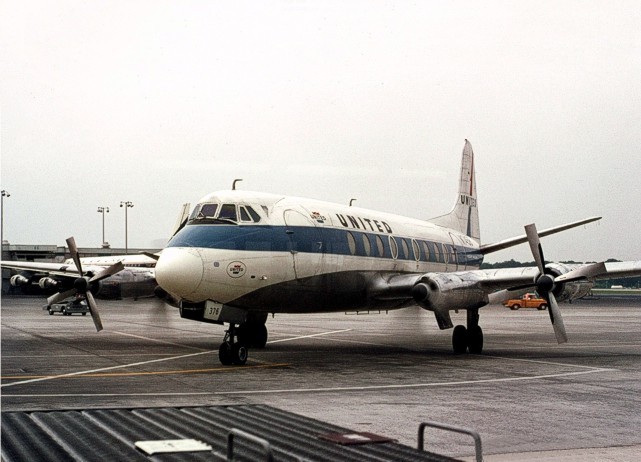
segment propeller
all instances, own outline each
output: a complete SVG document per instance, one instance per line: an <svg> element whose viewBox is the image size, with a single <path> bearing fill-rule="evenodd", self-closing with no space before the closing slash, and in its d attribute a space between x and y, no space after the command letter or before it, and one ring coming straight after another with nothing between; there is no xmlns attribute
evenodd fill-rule
<svg viewBox="0 0 641 462"><path fill-rule="evenodd" d="M553 292L556 283L563 282L570 282L593 277L608 272L603 262L587 265L577 268L557 277L545 272L545 259L537 230L535 224L525 226L527 238L535 261L539 270L540 274L535 282L536 290L548 303L548 310L558 344L564 343L568 340L560 309Z"/></svg>
<svg viewBox="0 0 641 462"><path fill-rule="evenodd" d="M74 282L74 288L66 291L57 293L47 299L48 305L61 301L69 297L79 294L85 296L89 307L92 318L98 332L103 329L96 302L90 290L91 284L98 282L123 270L124 266L122 262L118 262L93 275L84 273L74 238L70 237L66 241L68 247L72 258L80 276Z"/></svg>

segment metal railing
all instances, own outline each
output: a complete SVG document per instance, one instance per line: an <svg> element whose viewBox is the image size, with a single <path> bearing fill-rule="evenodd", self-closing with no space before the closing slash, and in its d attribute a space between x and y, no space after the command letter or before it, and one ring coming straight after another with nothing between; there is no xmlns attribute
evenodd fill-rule
<svg viewBox="0 0 641 462"><path fill-rule="evenodd" d="M273 455L270 443L266 440L238 429L232 428L229 432L227 438L227 461L232 462L234 459L234 441L236 437L243 438L259 445L263 449L265 462L273 462Z"/></svg>
<svg viewBox="0 0 641 462"><path fill-rule="evenodd" d="M418 445L417 449L420 451L425 451L424 446L424 436L426 427L430 427L448 431L470 435L474 440L475 445L476 461L479 462L483 462L481 438L477 432L469 429L435 422L424 422L419 425L418 436Z"/></svg>

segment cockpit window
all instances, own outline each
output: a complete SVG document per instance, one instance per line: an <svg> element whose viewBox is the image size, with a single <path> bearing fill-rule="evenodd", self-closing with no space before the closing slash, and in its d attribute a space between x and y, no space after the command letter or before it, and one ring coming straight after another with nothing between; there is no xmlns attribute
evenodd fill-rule
<svg viewBox="0 0 641 462"><path fill-rule="evenodd" d="M221 219L225 219L235 221L239 221L237 220L236 205L234 204L223 204L220 211L218 218Z"/></svg>
<svg viewBox="0 0 641 462"><path fill-rule="evenodd" d="M250 217L248 212L245 206L241 206L239 207L240 213L241 221L245 222L249 222L252 221L251 217Z"/></svg>
<svg viewBox="0 0 641 462"><path fill-rule="evenodd" d="M261 220L260 216L250 205L246 206L248 212L254 222L258 222Z"/></svg>
<svg viewBox="0 0 641 462"><path fill-rule="evenodd" d="M218 209L218 204L203 204L201 207L199 212L197 216L199 218L211 218L215 217L217 209Z"/></svg>
<svg viewBox="0 0 641 462"><path fill-rule="evenodd" d="M257 223L261 221L261 216L249 205L240 205L227 203L222 205L218 203L207 203L196 205L190 216L188 224L221 224L238 223L240 218L240 222L247 223Z"/></svg>

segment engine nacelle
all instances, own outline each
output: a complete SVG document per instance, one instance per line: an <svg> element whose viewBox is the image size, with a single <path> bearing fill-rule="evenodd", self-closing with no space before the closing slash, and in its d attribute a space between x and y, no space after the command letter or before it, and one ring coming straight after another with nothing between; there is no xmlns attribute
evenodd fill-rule
<svg viewBox="0 0 641 462"><path fill-rule="evenodd" d="M10 278L10 285L14 287L17 287L29 284L30 282L29 278L27 278L19 274L16 274Z"/></svg>
<svg viewBox="0 0 641 462"><path fill-rule="evenodd" d="M555 283L553 293L558 302L567 301L571 301L587 295L594 285L594 281L588 280L582 280L584 281L579 281ZM552 263L547 265L546 266L546 272L556 277L569 272L582 265L570 265L559 263Z"/></svg>
<svg viewBox="0 0 641 462"><path fill-rule="evenodd" d="M438 312L443 312L458 309L472 309L481 307L489 303L488 296L485 291L479 288L479 283L482 279L472 273L463 274L429 273L422 277L420 281L413 287L412 294L418 305L427 310Z"/></svg>
<svg viewBox="0 0 641 462"><path fill-rule="evenodd" d="M58 281L50 277L44 277L39 280L38 285L39 285L41 289L53 289L58 287Z"/></svg>

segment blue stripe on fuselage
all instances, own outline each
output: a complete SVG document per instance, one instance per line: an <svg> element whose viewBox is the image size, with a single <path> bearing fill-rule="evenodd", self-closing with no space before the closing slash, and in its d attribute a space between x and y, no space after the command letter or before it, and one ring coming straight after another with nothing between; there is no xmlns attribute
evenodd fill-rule
<svg viewBox="0 0 641 462"><path fill-rule="evenodd" d="M415 261L412 238L386 234L369 233L353 230L346 230L330 228L297 226L243 225L213 224L215 225L189 225L180 230L170 241L166 247L194 247L246 251L286 252L293 251L307 253L315 253L345 255L392 259L391 238L395 240L398 248L398 260ZM482 262L483 256L477 249L434 242L422 239L414 239L418 244L420 255L418 260L445 264L444 252L448 252L448 261L453 262L455 253L459 266L478 267ZM425 247L429 248L429 258L426 259Z"/></svg>

